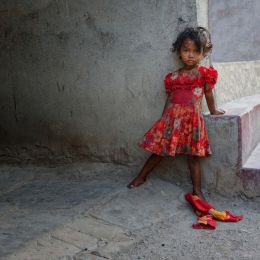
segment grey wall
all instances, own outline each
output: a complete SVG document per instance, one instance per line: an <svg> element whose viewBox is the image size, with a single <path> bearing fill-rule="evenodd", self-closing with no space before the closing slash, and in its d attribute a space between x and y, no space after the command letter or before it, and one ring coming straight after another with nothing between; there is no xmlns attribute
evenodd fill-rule
<svg viewBox="0 0 260 260"><path fill-rule="evenodd" d="M0 3L0 45L1 53L0 68L1 86L0 90L1 118L0 125L1 157L13 157L25 160L48 158L56 158L65 159L77 157L127 162L146 154L136 145L138 141L162 112L166 96L164 91L163 78L177 63L170 51L172 41L184 26L197 24L196 1L172 0L154 0L112 1L70 0L2 1Z"/></svg>
<svg viewBox="0 0 260 260"><path fill-rule="evenodd" d="M232 62L214 63L214 67L217 69L219 76L217 85L215 89L217 93L218 101L218 105L223 105L228 102L234 100L247 96L260 95L260 60L256 61Z"/></svg>
<svg viewBox="0 0 260 260"><path fill-rule="evenodd" d="M232 0L228 1L224 0L209 0L209 23L212 34L213 47L212 58L213 64L219 73L219 77L217 85L215 89L216 90L218 105L220 106L227 102L247 96L260 94L260 86L259 82L260 78L260 29L259 25L260 21L260 2L256 0Z"/></svg>
<svg viewBox="0 0 260 260"><path fill-rule="evenodd" d="M212 56L213 62L239 61L258 60L260 59L260 7L260 0L210 0L209 3L209 18L212 35L212 39L214 46L214 50Z"/></svg>

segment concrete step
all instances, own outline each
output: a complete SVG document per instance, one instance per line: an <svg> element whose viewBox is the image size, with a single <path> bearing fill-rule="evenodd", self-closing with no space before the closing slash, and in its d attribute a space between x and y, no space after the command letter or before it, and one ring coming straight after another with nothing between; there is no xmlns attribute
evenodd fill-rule
<svg viewBox="0 0 260 260"><path fill-rule="evenodd" d="M245 164L244 164L240 174L241 182L242 180L243 187L247 192L247 196L252 197L256 196L260 194L260 141L254 150L249 157Z"/></svg>
<svg viewBox="0 0 260 260"><path fill-rule="evenodd" d="M253 170L258 169L259 171L260 167L260 141L246 162L243 166L243 169L248 170Z"/></svg>
<svg viewBox="0 0 260 260"><path fill-rule="evenodd" d="M238 123L239 127L238 132L238 142L240 147L240 151L242 163L244 165L256 146L260 141L260 95L256 95L252 96L249 96L238 99L223 105L223 109L227 111L225 115L232 116L238 116Z"/></svg>

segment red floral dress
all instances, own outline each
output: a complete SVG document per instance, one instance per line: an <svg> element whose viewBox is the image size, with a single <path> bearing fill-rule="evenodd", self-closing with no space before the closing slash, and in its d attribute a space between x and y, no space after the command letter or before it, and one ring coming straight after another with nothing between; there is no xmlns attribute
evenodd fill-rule
<svg viewBox="0 0 260 260"><path fill-rule="evenodd" d="M161 118L157 120L145 134L143 138L138 142L138 146L158 155L164 156L168 155L173 156L177 154L189 154L203 157L212 154L210 147L201 108L204 93L209 92L212 90L217 80L218 74L216 70L212 66L208 68L202 65L196 67L188 72L183 72L180 70L168 73L164 78L165 89L168 96L166 103L164 112Z"/></svg>

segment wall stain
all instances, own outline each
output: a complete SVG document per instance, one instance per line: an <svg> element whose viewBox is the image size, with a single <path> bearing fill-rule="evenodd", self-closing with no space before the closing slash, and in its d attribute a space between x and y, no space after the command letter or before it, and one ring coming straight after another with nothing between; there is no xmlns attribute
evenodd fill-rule
<svg viewBox="0 0 260 260"><path fill-rule="evenodd" d="M103 48L106 48L112 46L115 41L115 34L111 32L106 32L102 30L103 29L97 27L96 23L95 18L89 15L89 13L86 13L83 15L85 19L85 22L89 28L90 29L95 33L99 40L102 45Z"/></svg>
<svg viewBox="0 0 260 260"><path fill-rule="evenodd" d="M65 84L61 84L58 82L56 82L57 88L59 92L64 92L65 90Z"/></svg>
<svg viewBox="0 0 260 260"><path fill-rule="evenodd" d="M13 97L14 112L14 117L16 122L18 122L17 111L17 102L16 98L15 89L13 89L12 97Z"/></svg>
<svg viewBox="0 0 260 260"><path fill-rule="evenodd" d="M76 84L80 79L81 78L81 74L78 74L72 85L72 88L75 88ZM70 88L70 90L71 90L71 89Z"/></svg>
<svg viewBox="0 0 260 260"><path fill-rule="evenodd" d="M14 30L10 27L6 28L3 30L4 34L5 39L6 38L9 38L13 31Z"/></svg>
<svg viewBox="0 0 260 260"><path fill-rule="evenodd" d="M102 44L103 48L108 48L106 47L112 46L113 42L114 42L115 38L114 34L110 32L104 32L100 31L98 34L99 39Z"/></svg>
<svg viewBox="0 0 260 260"><path fill-rule="evenodd" d="M37 21L35 20L39 20L39 13L40 12L36 11L34 12L33 12L29 14L28 13L28 17L32 20Z"/></svg>
<svg viewBox="0 0 260 260"><path fill-rule="evenodd" d="M126 85L126 90L130 93L132 97L135 97L135 95L133 91Z"/></svg>
<svg viewBox="0 0 260 260"><path fill-rule="evenodd" d="M0 138L3 139L7 136L8 136L8 132L4 127L0 125Z"/></svg>
<svg viewBox="0 0 260 260"><path fill-rule="evenodd" d="M149 42L144 42L140 44L135 47L135 51L140 52L142 52L147 51L147 50L152 48L152 44Z"/></svg>
<svg viewBox="0 0 260 260"><path fill-rule="evenodd" d="M178 18L178 23L183 23L188 22L186 21L181 17Z"/></svg>
<svg viewBox="0 0 260 260"><path fill-rule="evenodd" d="M59 43L63 44L67 44L68 40L69 42L70 37L68 33L63 31L62 31L58 33L57 36Z"/></svg>
<svg viewBox="0 0 260 260"><path fill-rule="evenodd" d="M22 16L26 14L25 12L19 9L15 8L11 9L8 9L0 10L0 15L1 17L6 16L10 17L11 16Z"/></svg>

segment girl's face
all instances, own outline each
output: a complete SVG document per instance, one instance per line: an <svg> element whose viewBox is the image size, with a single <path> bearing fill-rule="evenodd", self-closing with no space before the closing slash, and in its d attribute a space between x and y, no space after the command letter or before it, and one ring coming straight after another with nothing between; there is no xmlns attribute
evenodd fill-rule
<svg viewBox="0 0 260 260"><path fill-rule="evenodd" d="M194 40L188 39L184 41L178 53L180 57L186 68L190 69L196 66L203 58L203 49L199 50L195 44Z"/></svg>

